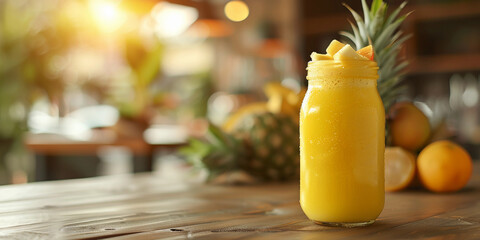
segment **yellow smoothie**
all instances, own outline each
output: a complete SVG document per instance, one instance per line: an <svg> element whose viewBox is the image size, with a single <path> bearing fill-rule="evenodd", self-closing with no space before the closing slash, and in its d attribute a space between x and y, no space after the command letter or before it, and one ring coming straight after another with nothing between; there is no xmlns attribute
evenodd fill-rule
<svg viewBox="0 0 480 240"><path fill-rule="evenodd" d="M376 84L378 67L375 62L367 59L354 60L323 59L309 62L307 79L309 84L307 93L304 99L300 115L300 147L301 167L300 204L307 217L320 224L347 226L367 225L373 222L380 214L384 205L384 139L385 117L383 105L379 96Z"/></svg>

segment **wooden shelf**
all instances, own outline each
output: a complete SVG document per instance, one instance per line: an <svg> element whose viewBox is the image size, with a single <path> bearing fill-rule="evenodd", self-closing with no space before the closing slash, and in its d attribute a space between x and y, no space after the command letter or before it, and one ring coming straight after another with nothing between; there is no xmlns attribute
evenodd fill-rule
<svg viewBox="0 0 480 240"><path fill-rule="evenodd" d="M413 12L405 21L434 20L440 20L450 18L460 17L479 16L480 14L480 1L475 2L470 2L449 3L441 4L420 4L408 6L405 12Z"/></svg>
<svg viewBox="0 0 480 240"><path fill-rule="evenodd" d="M408 7L402 11L405 13L413 11L413 12L406 20L406 24L419 21L430 20L438 20L457 17L480 16L480 1L478 2L466 2L443 4L411 4L406 6ZM326 16L304 19L303 23L305 35L310 35L335 32L343 30L348 26L348 18L353 22L353 17L346 11L345 13L328 15ZM356 10L360 13L360 9Z"/></svg>
<svg viewBox="0 0 480 240"><path fill-rule="evenodd" d="M418 56L417 39L414 35L413 38L409 39L406 43L405 53L411 63L408 69L408 74L420 74L447 73L471 71L476 71L480 70L480 53L462 54L441 54L429 56ZM413 12L405 21L403 25L404 32L409 33L414 33L419 30L419 24L430 21L434 21L456 19L467 19L473 17L480 17L480 1L469 1L467 2L443 3L408 4L402 13ZM353 18L347 10L343 13L339 13L303 19L303 33L307 38L329 34L338 32L342 30L349 29L348 19L353 20ZM360 13L362 9L355 9Z"/></svg>
<svg viewBox="0 0 480 240"><path fill-rule="evenodd" d="M440 73L458 72L480 70L480 54L462 54L460 55L447 55L425 56L419 56L410 60L409 66L407 70L409 74L417 74Z"/></svg>

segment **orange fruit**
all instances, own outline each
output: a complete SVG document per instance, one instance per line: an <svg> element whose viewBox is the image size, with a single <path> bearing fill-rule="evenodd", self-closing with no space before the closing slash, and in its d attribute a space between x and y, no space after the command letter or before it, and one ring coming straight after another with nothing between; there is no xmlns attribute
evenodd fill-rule
<svg viewBox="0 0 480 240"><path fill-rule="evenodd" d="M363 56L369 59L370 60L374 60L374 51L372 45L369 45L361 49L357 50L357 54L358 53Z"/></svg>
<svg viewBox="0 0 480 240"><path fill-rule="evenodd" d="M399 147L385 147L385 191L397 191L405 188L411 184L414 178L415 174L416 165L415 160L415 156L410 152Z"/></svg>
<svg viewBox="0 0 480 240"><path fill-rule="evenodd" d="M464 187L470 179L472 172L472 161L470 156L467 151L460 146L448 140L441 140L430 144L421 151L417 160L417 165L419 178L423 186L434 192L450 192L457 191Z"/></svg>
<svg viewBox="0 0 480 240"><path fill-rule="evenodd" d="M393 145L402 147L411 151L416 151L425 145L429 138L431 130L429 121L425 114L412 103L410 102L400 102L391 107L389 115L391 119L390 124L390 130Z"/></svg>

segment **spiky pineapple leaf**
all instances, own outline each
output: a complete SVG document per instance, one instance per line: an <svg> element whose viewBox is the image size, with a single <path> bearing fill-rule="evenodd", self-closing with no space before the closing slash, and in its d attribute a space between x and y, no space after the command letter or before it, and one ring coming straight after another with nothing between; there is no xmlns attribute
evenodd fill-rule
<svg viewBox="0 0 480 240"><path fill-rule="evenodd" d="M361 16L355 11L347 5L348 4L343 3L343 7L344 5L352 14L357 24L357 27L360 35L360 39L364 42L368 35L367 34L366 24L364 22ZM353 25L352 23L349 24ZM359 49L358 46L357 49Z"/></svg>
<svg viewBox="0 0 480 240"><path fill-rule="evenodd" d="M355 38L354 44L356 47L356 49L359 49L360 48L362 44L362 40L360 36L358 28L350 21L349 22L352 28L353 34Z"/></svg>
<svg viewBox="0 0 480 240"><path fill-rule="evenodd" d="M351 33L350 32L342 31L341 30L340 34L345 37L347 37L350 41L351 42L355 42L356 40L355 36Z"/></svg>
<svg viewBox="0 0 480 240"><path fill-rule="evenodd" d="M351 13L356 22L355 24L349 21L351 28L351 32L343 31L339 33L345 37L349 43L359 49L371 44L375 52L375 59L379 67L379 72L378 87L380 95L384 103L386 112L396 98L403 93L405 88L400 86L400 82L403 77L403 71L408 64L408 61L401 61L398 57L402 45L411 35L403 35L399 28L410 13L400 16L400 12L406 6L406 2L401 3L398 8L395 9L388 15L388 5L381 0L373 0L369 8L365 0L362 0L363 17L358 13L347 5L343 4Z"/></svg>
<svg viewBox="0 0 480 240"><path fill-rule="evenodd" d="M383 1L381 0L374 0L372 3L370 11L370 13L372 16L376 15L378 11L381 7L383 5L384 5ZM365 4L366 6L366 2L363 0L362 0L362 4Z"/></svg>
<svg viewBox="0 0 480 240"><path fill-rule="evenodd" d="M193 166L200 169L206 169L209 171L208 180L210 180L222 173L235 170L239 168L239 165L243 157L245 157L245 149L241 139L237 139L236 137L225 132L217 126L210 123L204 139L191 138L186 146L179 149L179 153L184 156L189 163Z"/></svg>
<svg viewBox="0 0 480 240"><path fill-rule="evenodd" d="M391 42L391 37L392 37L394 33L406 17L402 17L398 19L393 23L387 26L378 37L379 38L375 38L373 42L376 49L383 49L388 46Z"/></svg>
<svg viewBox="0 0 480 240"><path fill-rule="evenodd" d="M393 11L385 22L385 25L389 25L394 21L392 20L396 19L401 10L406 6L407 2L403 2L398 8ZM407 16L411 13L409 13L404 16Z"/></svg>
<svg viewBox="0 0 480 240"><path fill-rule="evenodd" d="M365 25L367 25L368 26L370 22L371 17L370 16L369 9L368 11L368 6L365 1L362 1L362 9L364 13L364 17Z"/></svg>
<svg viewBox="0 0 480 240"><path fill-rule="evenodd" d="M211 150L211 146L202 141L198 139L192 138L193 139L189 139L187 146L180 148L179 151L180 154L186 157L187 161L195 167L200 168L201 168L205 167L202 161L202 160Z"/></svg>

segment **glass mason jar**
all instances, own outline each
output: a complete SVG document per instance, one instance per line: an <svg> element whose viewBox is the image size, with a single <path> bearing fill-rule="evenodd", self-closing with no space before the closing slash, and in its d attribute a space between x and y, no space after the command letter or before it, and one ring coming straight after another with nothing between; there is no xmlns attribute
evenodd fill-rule
<svg viewBox="0 0 480 240"><path fill-rule="evenodd" d="M300 157L301 161L300 202L302 208L307 217L318 224L333 226L353 227L372 224L384 208L384 160L385 138L385 114L383 105L377 89L378 67L375 61L357 60L346 61L322 60L309 62L307 70L308 89L301 108L300 117Z"/></svg>

